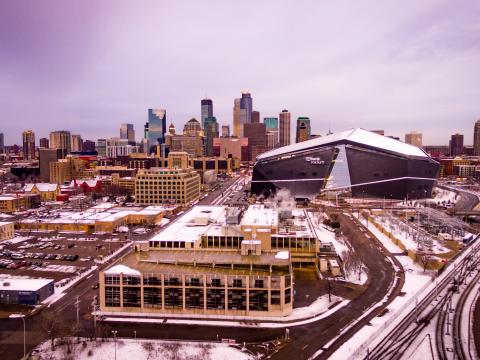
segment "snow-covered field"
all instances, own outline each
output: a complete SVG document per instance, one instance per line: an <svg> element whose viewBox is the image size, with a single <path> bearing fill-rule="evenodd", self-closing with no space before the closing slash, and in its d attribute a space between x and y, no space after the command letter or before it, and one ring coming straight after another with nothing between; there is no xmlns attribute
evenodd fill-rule
<svg viewBox="0 0 480 360"><path fill-rule="evenodd" d="M82 360L86 359L93 360L127 360L131 359L140 360L168 359L187 360L245 360L254 359L254 356L246 350L243 351L228 344L220 343L194 342L158 341L137 339L117 339L116 342L111 338L108 342L94 341L88 341L77 343L76 337L70 339L70 352L68 354L67 345L58 345L53 352L48 341L38 346L37 350L42 359L57 360Z"/></svg>

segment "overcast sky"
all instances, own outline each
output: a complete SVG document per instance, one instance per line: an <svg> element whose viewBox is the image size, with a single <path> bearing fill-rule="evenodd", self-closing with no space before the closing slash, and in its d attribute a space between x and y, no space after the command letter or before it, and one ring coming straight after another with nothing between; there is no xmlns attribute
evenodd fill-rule
<svg viewBox="0 0 480 360"><path fill-rule="evenodd" d="M387 134L401 136L409 130L423 131L425 144L447 144L450 134L457 132L465 134L465 143L472 144L473 123L480 118L480 0L356 1L113 1L48 1L0 0L0 131L5 133L6 143L21 142L21 131L32 128L40 139L52 130L66 129L92 140L99 137L118 136L119 123L132 122L138 135L142 134L148 107L167 108L168 124L172 119L178 130L191 117L200 118L200 100L206 95L214 101L214 114L221 124L232 124L233 100L244 90L252 93L254 109L260 111L261 117L276 116L284 108L291 110L293 120L300 116L309 116L312 121L312 132L318 134L350 128L385 129Z"/></svg>

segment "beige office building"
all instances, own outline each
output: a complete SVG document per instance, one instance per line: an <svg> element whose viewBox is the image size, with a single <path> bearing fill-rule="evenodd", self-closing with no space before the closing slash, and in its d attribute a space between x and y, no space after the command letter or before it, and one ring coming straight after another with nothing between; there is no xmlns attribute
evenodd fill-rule
<svg viewBox="0 0 480 360"><path fill-rule="evenodd" d="M413 131L412 132L405 134L405 143L415 146L420 147L422 147L422 133L421 133Z"/></svg>
<svg viewBox="0 0 480 360"><path fill-rule="evenodd" d="M135 182L135 200L137 204L145 205L170 204L177 204L181 206L186 206L199 199L201 182L200 175L192 169L172 168L152 168L149 170L139 170Z"/></svg>

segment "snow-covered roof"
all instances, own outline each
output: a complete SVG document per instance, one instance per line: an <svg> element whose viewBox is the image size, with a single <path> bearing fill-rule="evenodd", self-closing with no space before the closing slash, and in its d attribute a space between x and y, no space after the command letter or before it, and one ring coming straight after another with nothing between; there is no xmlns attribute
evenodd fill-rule
<svg viewBox="0 0 480 360"><path fill-rule="evenodd" d="M23 291L36 291L40 289L46 285L54 281L53 279L40 279L18 278L0 278L0 290Z"/></svg>
<svg viewBox="0 0 480 360"><path fill-rule="evenodd" d="M270 157L307 149L344 140L359 144L381 149L404 155L411 156L422 157L427 158L428 156L421 148L381 135L359 128L355 128L344 131L294 144L269 151L257 156L257 160L265 159Z"/></svg>
<svg viewBox="0 0 480 360"><path fill-rule="evenodd" d="M119 264L112 267L108 269L104 272L104 274L111 275L121 275L119 274L134 276L140 276L141 274L140 272L134 269L128 267L124 265Z"/></svg>
<svg viewBox="0 0 480 360"><path fill-rule="evenodd" d="M218 226L225 223L226 210L226 206L215 206L197 205L173 222L164 230L150 239L153 241L171 241L194 242L201 238L202 235ZM207 221L203 222L195 222L196 219L204 218L207 217Z"/></svg>
<svg viewBox="0 0 480 360"><path fill-rule="evenodd" d="M10 222L0 221L0 227L8 225L13 225L14 223L15 222Z"/></svg>
<svg viewBox="0 0 480 360"><path fill-rule="evenodd" d="M278 223L278 214L277 209L267 208L263 205L250 205L247 210L244 214L240 224L246 226L272 226L276 227Z"/></svg>
<svg viewBox="0 0 480 360"><path fill-rule="evenodd" d="M26 184L24 190L27 192L31 192L34 187L35 187L41 192L53 192L57 190L59 186L58 184L48 183L36 183L34 184Z"/></svg>

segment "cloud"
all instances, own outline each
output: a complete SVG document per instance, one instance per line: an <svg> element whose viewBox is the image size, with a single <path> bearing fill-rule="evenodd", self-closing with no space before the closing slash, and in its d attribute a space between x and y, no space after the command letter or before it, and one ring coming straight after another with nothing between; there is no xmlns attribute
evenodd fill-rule
<svg viewBox="0 0 480 360"><path fill-rule="evenodd" d="M350 127L379 128L400 136L413 129L423 131L426 143L447 143L449 134L459 131L471 138L474 121L480 116L478 106L480 76L478 71L480 27L477 20L480 16L480 4L475 1L431 1L399 4L395 1L360 1L347 4L326 1L282 2L269 1L233 3L221 1L196 2L174 1L144 1L135 3L123 1L88 2L80 1L10 2L3 6L0 16L0 104L2 108L1 131L6 133L8 142L19 142L21 130L32 127L41 136L56 128L68 128L88 139L116 135L121 122L133 122L139 135L146 120L147 107L166 107L168 115L179 129L191 117L200 115L200 99L206 94L213 99L215 114L221 123L231 123L233 100L243 90L250 90L254 99L254 108L264 116L275 116L284 108L291 110L293 117L305 115L312 119L313 132L318 133Z"/></svg>

